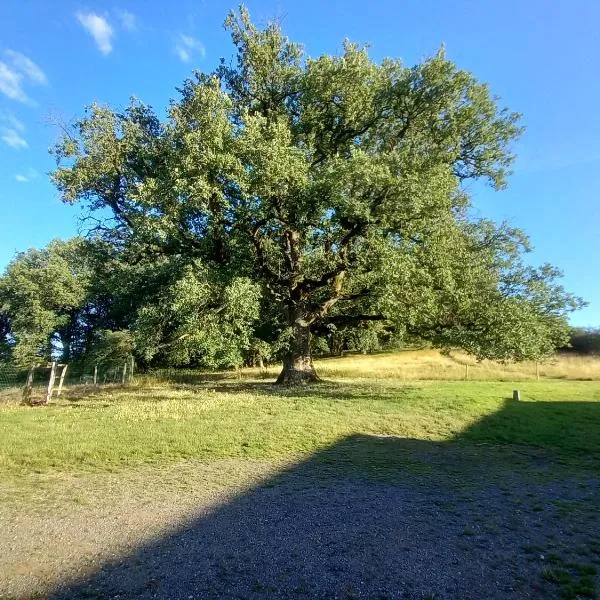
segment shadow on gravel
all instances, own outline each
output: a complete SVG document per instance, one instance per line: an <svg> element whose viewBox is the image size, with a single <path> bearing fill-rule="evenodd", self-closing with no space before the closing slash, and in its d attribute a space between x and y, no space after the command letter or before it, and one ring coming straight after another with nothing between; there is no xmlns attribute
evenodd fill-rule
<svg viewBox="0 0 600 600"><path fill-rule="evenodd" d="M456 439L462 443L441 443L364 435L351 435L208 513L204 512L178 530L141 546L135 553L107 562L86 580L65 583L48 597L55 599L97 598L146 599L235 598L385 598L490 599L584 597L577 592L597 585L594 564L600 561L600 525L596 516L600 505L597 463L599 445L590 465L570 462L582 435L596 443L600 434L600 405L582 402L506 403L504 409L475 424ZM559 582L553 574L567 572ZM482 444L493 439L505 443Z"/></svg>

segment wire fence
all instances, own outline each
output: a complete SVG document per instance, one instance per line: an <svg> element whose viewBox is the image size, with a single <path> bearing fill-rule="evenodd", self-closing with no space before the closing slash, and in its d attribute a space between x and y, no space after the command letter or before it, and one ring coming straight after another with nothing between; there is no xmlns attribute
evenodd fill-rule
<svg viewBox="0 0 600 600"><path fill-rule="evenodd" d="M133 356L123 361L92 365L63 363L55 362L34 364L28 369L23 369L11 364L0 364L0 399L13 400L17 397L21 397L24 402L32 404L45 403L69 390L85 387L98 387L110 384L130 384L133 378L134 366Z"/></svg>
<svg viewBox="0 0 600 600"><path fill-rule="evenodd" d="M0 390L3 390L24 385L27 372L19 369L13 365L0 364Z"/></svg>

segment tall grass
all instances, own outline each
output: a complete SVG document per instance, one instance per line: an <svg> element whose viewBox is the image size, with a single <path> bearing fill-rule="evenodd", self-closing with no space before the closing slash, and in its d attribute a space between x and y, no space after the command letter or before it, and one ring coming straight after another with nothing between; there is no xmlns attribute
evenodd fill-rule
<svg viewBox="0 0 600 600"><path fill-rule="evenodd" d="M479 361L466 353L454 351L449 354L443 354L437 350L410 350L391 353L381 353L369 355L355 354L339 358L319 358L315 360L315 366L320 376L324 378L395 379L405 381L421 381L438 380L459 381L463 380L488 381L533 381L539 379L579 380L588 381L600 380L600 357L579 355L561 354L540 362L530 361L518 363L503 363L489 360ZM280 369L278 364L262 370L249 368L219 374L224 377L245 379L262 378L267 379L276 377ZM199 375L199 371L169 372L163 371L161 379L168 380L178 376L183 380L190 380Z"/></svg>

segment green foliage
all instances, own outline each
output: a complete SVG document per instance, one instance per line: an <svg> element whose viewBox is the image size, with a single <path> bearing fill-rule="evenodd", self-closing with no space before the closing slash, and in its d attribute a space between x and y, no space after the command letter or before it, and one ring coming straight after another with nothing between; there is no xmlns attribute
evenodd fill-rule
<svg viewBox="0 0 600 600"><path fill-rule="evenodd" d="M300 46L289 41L274 23L261 30L253 25L245 8L229 15L226 22L237 50L237 63L187 79L164 124L146 106L134 100L124 112L95 104L54 150L59 164L52 177L66 202L84 202L91 210L110 211L114 219L104 233L131 257L171 257L186 264L201 264L209 275L187 272L163 296L166 307L147 303L136 316L136 341L147 359L162 356L178 363L239 364L251 338L249 331L260 288L273 330L264 338L276 343L291 358L310 354L310 332L349 329L379 321L399 335L419 336L441 346L460 346L479 356L516 360L544 356L566 339L566 315L582 304L555 283L558 273L550 267L527 268L520 256L529 246L519 230L470 218L470 199L463 181L482 178L497 189L504 187L513 157L510 144L520 135L519 115L499 107L489 88L448 60L442 51L411 68L392 58L375 64L364 48L346 41L341 55L306 58ZM228 293L249 299L247 313L230 312ZM375 348L369 328L354 334L356 347Z"/></svg>
<svg viewBox="0 0 600 600"><path fill-rule="evenodd" d="M265 366L274 356L274 349L272 345L261 339L257 338L253 338L250 343L247 362L249 366Z"/></svg>
<svg viewBox="0 0 600 600"><path fill-rule="evenodd" d="M71 334L76 327L80 309L84 305L92 274L88 264L85 259L87 242L79 237L68 241L53 241L43 250L31 250L19 254L8 266L0 281L0 301L4 324L4 339L10 334L14 360L20 365L27 366L36 361L50 359L54 343L58 343L66 353L74 340Z"/></svg>
<svg viewBox="0 0 600 600"><path fill-rule="evenodd" d="M147 361L154 359L159 364L186 366L200 365L213 368L240 366L252 345L253 325L259 315L260 289L247 278L235 278L225 285L211 279L207 270L198 263L185 269L180 279L164 290L160 297L142 306L133 325L136 346L142 358Z"/></svg>
<svg viewBox="0 0 600 600"><path fill-rule="evenodd" d="M116 366L122 367L125 362L131 357L133 350L133 337L129 331L119 331L101 330L95 332L89 349L85 356L85 362L89 365L101 365L105 367Z"/></svg>

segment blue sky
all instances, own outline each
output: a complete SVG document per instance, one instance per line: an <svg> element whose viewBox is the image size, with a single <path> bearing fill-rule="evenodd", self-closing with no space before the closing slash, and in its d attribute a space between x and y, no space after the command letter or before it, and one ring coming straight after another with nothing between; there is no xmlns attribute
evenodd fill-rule
<svg viewBox="0 0 600 600"><path fill-rule="evenodd" d="M309 55L338 52L344 37L370 45L373 58L400 57L409 65L433 54L443 42L450 58L488 84L504 105L522 113L527 131L514 148L519 157L507 190L499 193L477 184L470 186L478 214L509 222L528 231L535 249L528 259L533 263L550 262L565 271L565 287L589 301L590 306L571 318L574 324L600 326L600 211L598 205L600 186L600 112L596 106L600 95L600 3L593 1L492 0L488 1L311 1L245 2L258 24L277 17L290 37L303 43ZM42 246L55 237L68 237L78 232L78 208L62 205L47 175L54 163L47 151L59 135L53 122L74 120L93 101L124 107L132 94L152 105L164 116L169 99L177 96L176 88L194 69L211 70L222 56L229 58L233 49L222 23L233 2L142 0L136 1L3 0L0 5L0 270L18 250Z"/></svg>

